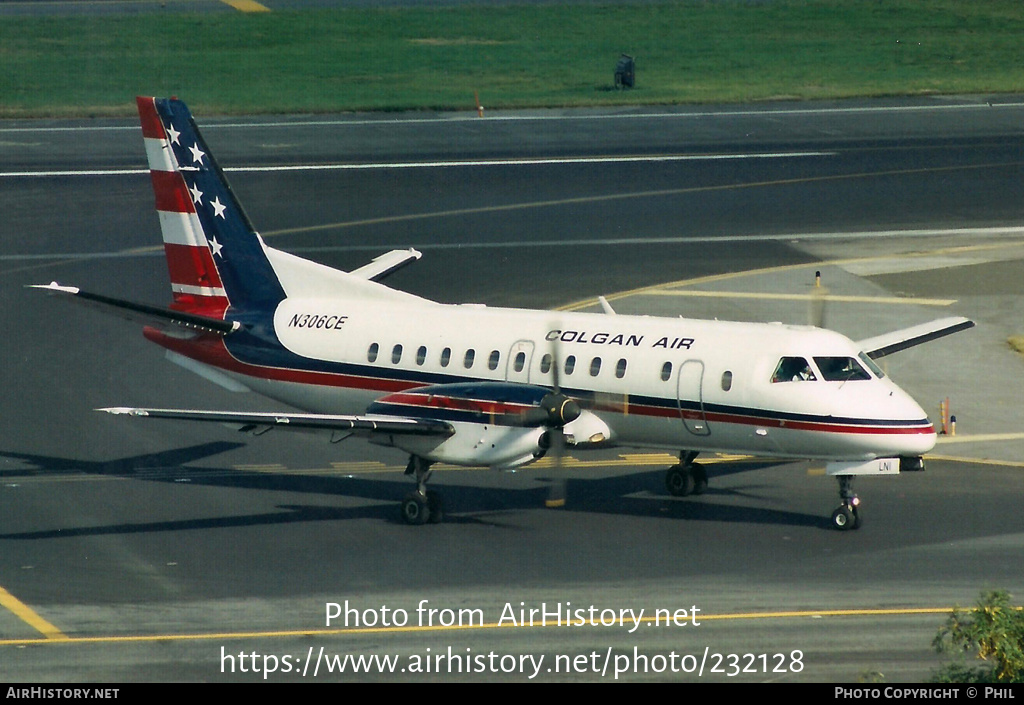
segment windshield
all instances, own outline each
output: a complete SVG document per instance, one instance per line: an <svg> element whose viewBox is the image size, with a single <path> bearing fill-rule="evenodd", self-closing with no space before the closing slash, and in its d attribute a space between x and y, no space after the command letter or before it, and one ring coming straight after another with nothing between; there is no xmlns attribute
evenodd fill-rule
<svg viewBox="0 0 1024 705"><path fill-rule="evenodd" d="M814 357L815 362L824 380L829 381L868 380L872 377L857 360L851 357Z"/></svg>
<svg viewBox="0 0 1024 705"><path fill-rule="evenodd" d="M816 376L805 358L801 357L783 357L778 364L772 377L772 383L796 381L816 381Z"/></svg>

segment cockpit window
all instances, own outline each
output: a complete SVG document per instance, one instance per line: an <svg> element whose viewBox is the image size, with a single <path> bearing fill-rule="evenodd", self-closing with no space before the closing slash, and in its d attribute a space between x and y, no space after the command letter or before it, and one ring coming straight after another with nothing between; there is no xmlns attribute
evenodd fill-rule
<svg viewBox="0 0 1024 705"><path fill-rule="evenodd" d="M865 380L871 379L870 375L856 359L849 357L815 357L814 360L820 371L824 380L831 381Z"/></svg>
<svg viewBox="0 0 1024 705"><path fill-rule="evenodd" d="M795 381L812 381L816 380L816 376L805 358L801 357L783 357L778 364L772 378L772 383Z"/></svg>
<svg viewBox="0 0 1024 705"><path fill-rule="evenodd" d="M864 364L874 375L880 379L886 377L883 371L866 352L861 352L858 356L859 358Z"/></svg>

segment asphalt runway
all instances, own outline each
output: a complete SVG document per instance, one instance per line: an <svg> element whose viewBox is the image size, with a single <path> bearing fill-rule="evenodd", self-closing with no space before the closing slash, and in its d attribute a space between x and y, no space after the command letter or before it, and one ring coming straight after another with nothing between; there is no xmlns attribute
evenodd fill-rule
<svg viewBox="0 0 1024 705"><path fill-rule="evenodd" d="M536 307L592 307L602 293L622 312L804 322L815 269L837 299L828 303L827 324L860 338L945 315L970 315L978 329L892 357L889 373L936 417L935 401L949 395L960 420L958 434L937 447L926 472L859 482L865 525L854 533L829 530L837 484L809 465L709 457L710 490L700 498L671 499L662 486L671 457L637 448L573 456L561 470L540 463L515 473L443 468L431 483L445 494L446 523L412 528L398 521L405 458L389 449L273 433L257 438L177 423L134 423L93 412L98 406L125 405L273 410L271 402L224 391L164 361L133 325L52 301L23 286L54 281L156 304L168 302L168 286L139 129L124 122L7 122L0 125L0 311L3 318L4 422L0 440L0 679L32 682L265 680L302 680L609 680L911 682L924 680L943 661L929 645L949 609L994 588L1024 596L1024 518L1021 514L1024 362L1004 344L1022 321L1024 104L967 98L653 111L544 111L477 117L451 114L255 120L195 116L255 224L273 246L346 269L393 247L417 246L425 258L390 279L391 285L439 300ZM533 617L583 610L597 625L529 626ZM357 675L326 658L347 655L398 659ZM569 501L563 510L543 508L550 478L565 475ZM352 608L327 624L330 604Z"/></svg>

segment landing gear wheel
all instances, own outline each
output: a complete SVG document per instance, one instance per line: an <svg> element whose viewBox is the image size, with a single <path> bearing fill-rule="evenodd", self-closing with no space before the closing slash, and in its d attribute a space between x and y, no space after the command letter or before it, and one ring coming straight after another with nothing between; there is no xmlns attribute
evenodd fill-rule
<svg viewBox="0 0 1024 705"><path fill-rule="evenodd" d="M692 466L682 467L684 466L676 465L668 469L665 480L667 490L671 495L679 497L687 496L693 492L695 487L694 475L692 471Z"/></svg>
<svg viewBox="0 0 1024 705"><path fill-rule="evenodd" d="M852 487L853 477L849 475L837 475L841 505L832 513L832 526L842 531L859 529L861 525L861 519L859 515L859 499Z"/></svg>
<svg viewBox="0 0 1024 705"><path fill-rule="evenodd" d="M708 478L706 470L702 465L695 463L691 464L691 472L693 479L693 485L692 494L697 495L703 494L706 490L708 486Z"/></svg>
<svg viewBox="0 0 1024 705"><path fill-rule="evenodd" d="M431 518L431 512L428 498L418 491L414 491L406 495L402 502L401 507L402 517L406 523L413 525L421 525L427 523Z"/></svg>
<svg viewBox="0 0 1024 705"><path fill-rule="evenodd" d="M841 505L833 512L831 520L834 527L843 531L853 529L854 517L852 510L845 505Z"/></svg>
<svg viewBox="0 0 1024 705"><path fill-rule="evenodd" d="M859 529L861 524L858 508L843 504L838 507L833 513L831 518L833 527L841 531L854 530Z"/></svg>
<svg viewBox="0 0 1024 705"><path fill-rule="evenodd" d="M430 490L426 492L426 496L428 512L428 522L434 524L442 523L443 517L443 509L442 498L439 492Z"/></svg>

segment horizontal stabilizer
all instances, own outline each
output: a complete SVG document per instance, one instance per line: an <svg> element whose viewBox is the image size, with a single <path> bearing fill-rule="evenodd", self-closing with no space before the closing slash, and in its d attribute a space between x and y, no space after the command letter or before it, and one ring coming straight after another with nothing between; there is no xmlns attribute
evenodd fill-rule
<svg viewBox="0 0 1024 705"><path fill-rule="evenodd" d="M270 413L116 407L97 409L112 414L139 417L211 422L241 426L243 431L258 428L278 428L307 431L313 430L346 431L367 435L380 434L448 437L454 434L454 429L447 423L439 421L386 416L362 416L297 413Z"/></svg>
<svg viewBox="0 0 1024 705"><path fill-rule="evenodd" d="M116 315L127 320L164 329L174 326L224 335L237 331L242 327L238 322L218 319L109 297L82 291L76 287L63 286L53 281L50 285L30 285L29 288L41 289L55 294L69 296L78 303Z"/></svg>
<svg viewBox="0 0 1024 705"><path fill-rule="evenodd" d="M377 257L369 263L350 272L351 275L371 281L378 281L411 263L421 258L422 254L416 250L411 248L406 250L393 250Z"/></svg>
<svg viewBox="0 0 1024 705"><path fill-rule="evenodd" d="M961 317L949 317L874 337L857 342L870 358L876 359L958 332L974 327L975 323L969 319Z"/></svg>

